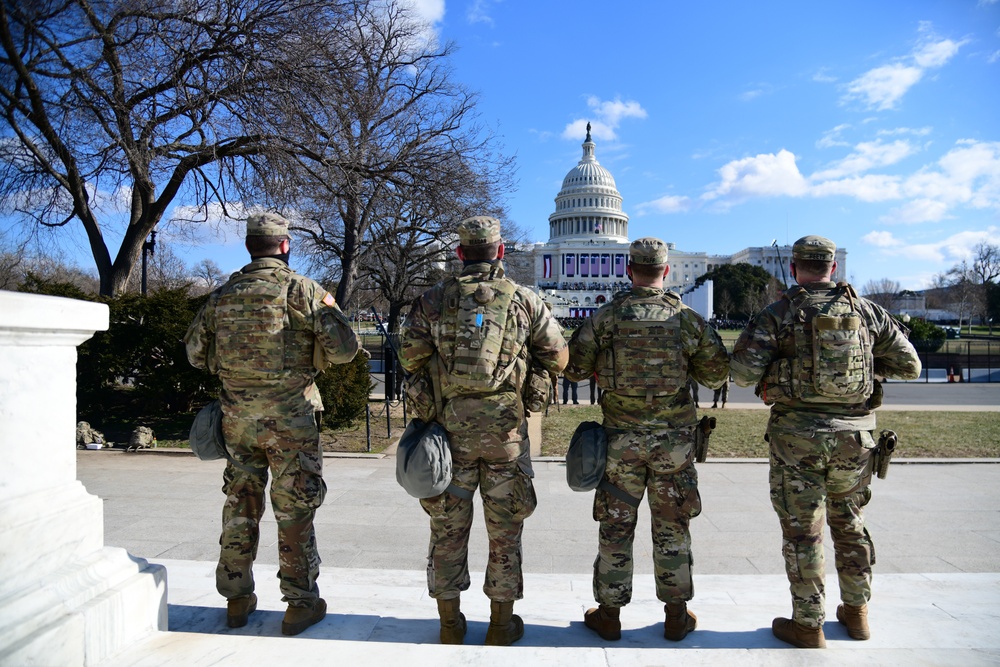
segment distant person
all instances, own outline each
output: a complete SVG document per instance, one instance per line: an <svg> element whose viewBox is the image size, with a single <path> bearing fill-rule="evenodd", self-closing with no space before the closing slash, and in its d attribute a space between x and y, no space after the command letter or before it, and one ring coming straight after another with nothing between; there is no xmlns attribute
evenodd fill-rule
<svg viewBox="0 0 1000 667"><path fill-rule="evenodd" d="M600 401L603 391L598 385L596 372L589 377L590 404L592 405Z"/></svg>
<svg viewBox="0 0 1000 667"><path fill-rule="evenodd" d="M714 390L713 399L713 404L711 407L714 409L719 407L718 404L721 397L722 407L724 409L728 398L729 386L729 381L728 377L722 386Z"/></svg>
<svg viewBox="0 0 1000 667"><path fill-rule="evenodd" d="M245 626L257 605L252 568L257 552L269 468L272 475L270 498L277 525L280 589L288 606L282 622L282 634L295 635L323 619L327 608L316 583L320 562L312 519L326 496L317 415L324 408L313 378L329 364L350 362L361 345L331 294L315 282L292 271L288 265L290 242L287 220L271 212L248 217L245 246L253 260L212 293L184 336L188 360L196 367L208 370L221 378L222 426L225 442L234 459L247 469L259 469L259 475L227 462L223 477L224 506L220 557L216 573L216 588L227 600L227 626L234 628Z"/></svg>
<svg viewBox="0 0 1000 667"><path fill-rule="evenodd" d="M693 404L695 408L699 408L699 385L697 381L689 377L686 384L688 390Z"/></svg>
<svg viewBox="0 0 1000 667"><path fill-rule="evenodd" d="M770 443L770 497L781 524L786 571L790 585L793 609L791 618L775 617L771 629L777 638L799 648L825 648L823 625L825 617L823 522L828 523L832 535L842 603L837 609L837 618L855 640L870 638L867 617L875 550L862 516L870 497L876 407L882 402L875 375L906 380L918 378L922 365L902 326L881 307L861 297L846 283L834 283L836 244L821 236L805 236L792 245L791 274L798 284L752 319L735 344L731 365L734 381L741 386L756 385L756 393L772 408L765 438Z"/></svg>
<svg viewBox="0 0 1000 667"><path fill-rule="evenodd" d="M579 404L578 397L578 382L572 381L565 377L562 378L562 403L566 405L571 394L573 404Z"/></svg>
<svg viewBox="0 0 1000 667"><path fill-rule="evenodd" d="M621 639L620 610L632 600L633 553L632 548L641 498L647 493L651 517L656 595L664 604L664 638L678 642L696 628L696 616L686 608L693 595L690 521L701 513L697 473L693 463L698 419L693 401L685 387L689 376L713 388L728 376L728 353L719 335L696 311L684 305L677 293L664 290L663 283L669 269L667 244L657 238L641 238L630 244L627 272L633 288L618 293L575 331L570 342L570 362L565 371L567 378L584 379L596 374L604 393L601 402L608 447L604 479L616 493L602 487L595 492L593 517L600 522L598 556L594 565L593 590L599 606L584 613L585 625L607 641Z"/></svg>
<svg viewBox="0 0 1000 667"><path fill-rule="evenodd" d="M490 545L483 591L491 601L491 615L485 643L504 647L518 641L524 634L523 620L513 613L514 602L523 597L522 548L523 521L534 512L536 504L527 431L527 415L521 395L529 368L534 364L554 373L561 373L569 356L561 328L537 294L505 277L502 262L504 251L498 219L482 216L462 220L458 227L458 256L464 264L461 273L440 282L416 299L403 324L399 362L430 395L414 403L434 406L420 418L437 420L447 431L453 462L453 483L461 495L449 492L419 501L430 518L431 532L427 574L429 595L436 600L440 621L440 642L446 644L463 644L467 623L460 609L460 594L470 587L468 550L474 510L473 495L478 486Z"/></svg>

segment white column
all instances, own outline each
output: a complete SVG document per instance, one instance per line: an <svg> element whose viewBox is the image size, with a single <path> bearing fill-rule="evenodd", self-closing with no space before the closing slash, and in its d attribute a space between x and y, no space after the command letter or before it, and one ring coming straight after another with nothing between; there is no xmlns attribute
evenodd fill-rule
<svg viewBox="0 0 1000 667"><path fill-rule="evenodd" d="M0 476L0 665L93 665L155 629L167 629L166 570L129 555L124 549L104 546L102 500L88 493L76 477L76 346L109 326L109 313L107 305L62 298L0 291L0 461L4 462Z"/></svg>

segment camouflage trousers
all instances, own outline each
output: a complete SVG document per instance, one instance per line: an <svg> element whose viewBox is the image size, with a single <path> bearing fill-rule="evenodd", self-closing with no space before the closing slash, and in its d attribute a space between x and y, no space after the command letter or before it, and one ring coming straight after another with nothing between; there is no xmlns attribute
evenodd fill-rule
<svg viewBox="0 0 1000 667"><path fill-rule="evenodd" d="M685 602L693 598L691 539L689 528L690 520L701 513L701 501L697 484L697 472L693 464L694 430L689 428L680 430L626 431L608 429L608 453L605 478L612 485L638 499L646 492L651 515L654 569L657 598L666 603ZM639 509L599 488L595 495L593 517L599 523L599 552L594 565L593 589L595 599L602 605L621 608L632 600L633 544Z"/></svg>
<svg viewBox="0 0 1000 667"><path fill-rule="evenodd" d="M322 477L322 456L315 416L309 415L276 419L239 419L227 415L223 417L223 430L226 441L235 459L245 465L269 469L271 473L270 499L277 526L279 553L279 579L283 600L292 605L307 603L320 595L316 582L320 563L313 523L315 513L325 499L326 485ZM217 591L228 599L249 594L255 589L252 568L259 542L259 525L264 509L264 494L267 483L267 472L259 476L227 464L222 489L226 496L223 512L223 528L220 540L221 552L216 574Z"/></svg>
<svg viewBox="0 0 1000 667"><path fill-rule="evenodd" d="M453 484L470 491L479 487L489 543L489 553L483 590L490 600L500 602L514 601L523 598L523 585L521 541L524 520L533 513L537 503L531 479L517 462L493 462L477 460L453 460ZM447 492L435 497L421 500L421 505L430 518L431 532L427 570L429 596L438 599L453 599L470 587L468 556L469 539L473 520L473 500L464 500Z"/></svg>
<svg viewBox="0 0 1000 667"><path fill-rule="evenodd" d="M770 496L782 528L782 549L793 602L793 620L805 626L820 627L825 619L825 562L823 546L824 523L829 525L834 547L841 599L844 603L855 606L865 605L871 596L872 566L875 562L874 545L864 524L863 509L870 499L871 456L875 443L870 431L811 432L806 428L795 432L769 429L770 455Z"/></svg>

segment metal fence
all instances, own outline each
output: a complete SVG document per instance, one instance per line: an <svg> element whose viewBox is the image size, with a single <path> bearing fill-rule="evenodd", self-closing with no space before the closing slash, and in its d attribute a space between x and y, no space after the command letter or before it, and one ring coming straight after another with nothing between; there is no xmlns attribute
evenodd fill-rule
<svg viewBox="0 0 1000 667"><path fill-rule="evenodd" d="M924 368L919 381L926 382L1000 382L1000 339L988 337L948 340L936 351L918 351Z"/></svg>

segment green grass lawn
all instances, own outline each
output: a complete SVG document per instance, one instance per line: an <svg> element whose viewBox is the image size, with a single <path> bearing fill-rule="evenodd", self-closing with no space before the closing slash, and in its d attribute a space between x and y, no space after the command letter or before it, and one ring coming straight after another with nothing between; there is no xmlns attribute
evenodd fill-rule
<svg viewBox="0 0 1000 667"><path fill-rule="evenodd" d="M898 457L1000 458L1000 412L955 412L878 410L878 428L895 430L899 437ZM768 455L763 436L768 416L768 410L700 409L699 414L717 417L717 426L710 441L709 456L713 458L763 458ZM370 438L372 452L379 452L396 440L405 426L401 406L397 403L390 409L391 425L387 422L384 402L371 403L370 432L363 419L351 428L336 431L324 430L320 436L325 451L366 452ZM551 406L548 415L543 418L542 456L564 456L572 433L581 421L591 420L600 422L602 418L599 406L559 407ZM142 422L154 429L161 447L188 447L187 434L193 415L181 415L170 419ZM111 442L125 443L134 424L110 425L105 434Z"/></svg>
<svg viewBox="0 0 1000 667"><path fill-rule="evenodd" d="M1000 457L1000 412L935 412L878 410L878 428L895 430L899 437L899 444L895 454L900 457L935 457L990 458ZM710 441L709 458L767 458L767 446L763 439L769 412L765 410L709 409L699 411L699 416L708 414L717 418L717 426ZM600 422L602 418L599 406L585 406L556 410L554 405L543 419L542 456L564 456L572 433L581 421L591 420Z"/></svg>

